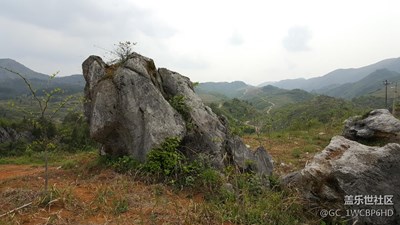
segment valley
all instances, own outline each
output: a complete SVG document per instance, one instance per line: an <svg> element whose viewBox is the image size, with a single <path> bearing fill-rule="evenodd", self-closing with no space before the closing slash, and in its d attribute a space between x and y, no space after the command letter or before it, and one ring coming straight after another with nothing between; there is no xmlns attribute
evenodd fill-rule
<svg viewBox="0 0 400 225"><path fill-rule="evenodd" d="M87 94L97 92L96 96L107 93L114 93L111 88L99 91L97 84L90 84L95 89L83 92L85 82L82 75L53 79L48 76L37 73L11 60L0 60L0 67L7 66L21 74L26 73L28 79L39 91L38 96L49 104L45 118L50 118L50 124L35 119L40 115L40 109L24 83L0 69L0 171L0 224L209 224L323 224L348 223L349 218L321 218L318 213L319 208L310 208L311 203L303 198L302 193L285 186L285 176L302 170L330 144L332 137L342 135L344 120L357 115L366 116L372 109L384 107L384 93L380 79L386 79L395 84L400 78L400 73L393 71L398 60L383 60L388 67L369 72L377 68L375 64L364 68L328 73L326 80L336 80L335 76L347 77L348 73L357 74L357 80L343 81L328 88L310 89L303 86L291 86L287 89L282 88L284 81L260 87L250 86L243 82L211 82L195 85L194 90L197 95L192 95L191 82L187 81L187 89L181 88L183 77L174 87L172 82L163 85L164 93L152 95L166 100L163 104L172 106L183 118L176 121L174 133L179 134L178 129L188 132L179 152L174 139L166 141L161 147L150 150L154 161L139 162L130 155L113 155L118 138L132 139L125 136L129 127L124 127L122 136L116 128L107 136L108 130L98 130L97 139L109 148L106 156L97 154L102 147L90 137L94 132L85 119L90 114L89 107L98 107L100 99L106 102L95 117L108 116L98 121L107 121L107 126L97 126L102 129L114 128L113 115L127 109L111 108L113 96L109 95L105 98L98 97L88 100ZM250 171L259 158L241 159L233 163L228 160L224 169L217 171L203 158L193 161L189 160L192 154L184 154L183 149L187 148L193 152L201 151L200 144L192 143L197 140L191 136L203 123L197 122L206 115L218 122L227 120L226 128L207 131L220 135L207 144L212 150L224 137L233 146L243 140L244 150L252 149L251 153L244 152L239 154L252 154L261 145L273 161L274 167L270 175L259 176L258 171ZM99 82L108 82L118 75L111 67ZM138 107L143 119L146 112L151 113L161 105L150 104L154 109ZM59 87L64 90L46 100L46 94ZM49 193L43 192L45 176L49 176ZM388 101L393 102L397 99L394 89L390 89ZM49 163L49 174L45 173L43 167L45 157ZM177 75L164 69L160 74L168 73L172 77ZM199 110L209 113L208 107L216 114L201 114ZM176 90L186 94L170 96ZM17 88L4 90L2 85ZM390 109L399 107L395 101ZM163 125L158 125L155 130L159 132ZM144 130L153 129L140 124ZM121 88L126 88L127 83L121 83ZM129 102L117 106L134 104ZM120 121L114 123L122 127ZM28 203L27 207L18 208ZM127 117L127 121L134 117Z"/></svg>

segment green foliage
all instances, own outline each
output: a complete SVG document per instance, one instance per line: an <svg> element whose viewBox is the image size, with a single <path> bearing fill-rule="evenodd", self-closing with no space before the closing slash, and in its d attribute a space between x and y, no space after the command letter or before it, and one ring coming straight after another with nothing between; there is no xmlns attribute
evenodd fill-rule
<svg viewBox="0 0 400 225"><path fill-rule="evenodd" d="M71 112L64 118L62 123L58 123L55 121L47 120L44 118L38 120L24 119L17 121L4 118L0 119L0 126L12 133L16 131L18 138L15 140L10 140L0 144L0 156L22 156L26 154L30 155L33 152L44 151L50 142L59 151L77 152L78 151L88 151L96 147L96 143L89 138L89 128L87 123L81 114L76 112Z"/></svg>
<svg viewBox="0 0 400 225"><path fill-rule="evenodd" d="M237 120L243 121L250 120L255 117L259 116L260 114L256 108L249 102L235 98L233 99L225 102L220 105L212 104L211 106L213 110L217 111L222 114L223 114L229 118L234 118Z"/></svg>
<svg viewBox="0 0 400 225"><path fill-rule="evenodd" d="M89 133L89 126L82 114L77 112L69 112L64 118L58 130L58 134L60 137L60 143L65 150L72 152L89 150L95 147L96 143L90 138Z"/></svg>
<svg viewBox="0 0 400 225"><path fill-rule="evenodd" d="M202 184L202 186L206 188L209 193L215 193L220 187L222 183L222 179L220 174L214 169L210 168L205 168L207 169L202 170L199 175L199 180Z"/></svg>
<svg viewBox="0 0 400 225"><path fill-rule="evenodd" d="M302 153L300 149L298 148L294 148L296 149L292 149L292 156L295 158L299 159Z"/></svg>
<svg viewBox="0 0 400 225"><path fill-rule="evenodd" d="M57 130L56 132L56 128L54 122L44 117L42 117L37 120L36 119L32 119L31 122L33 127L32 131L32 135L37 139L44 138L50 139L55 137Z"/></svg>
<svg viewBox="0 0 400 225"><path fill-rule="evenodd" d="M116 171L120 173L125 173L131 171L138 168L139 167L139 163L137 160L130 156L123 156L111 161L111 165L114 169Z"/></svg>
<svg viewBox="0 0 400 225"><path fill-rule="evenodd" d="M192 87L195 88L201 83L198 82L192 82Z"/></svg>
<svg viewBox="0 0 400 225"><path fill-rule="evenodd" d="M286 105L271 112L271 127L274 131L291 130L307 130L318 127L324 126L330 128L341 126L343 121L351 116L361 114L365 109L357 106L346 100L325 96L318 96L311 100L303 103Z"/></svg>
<svg viewBox="0 0 400 225"><path fill-rule="evenodd" d="M0 156L6 157L13 156L19 156L24 154L26 150L26 147L28 142L24 139L19 139L21 140L11 141L7 141L3 143L0 143Z"/></svg>
<svg viewBox="0 0 400 225"><path fill-rule="evenodd" d="M178 172L180 164L184 158L183 154L177 150L180 144L180 139L176 138L168 138L158 147L153 149L149 152L147 156L147 160L144 166L145 170L151 173L165 176L169 176Z"/></svg>
<svg viewBox="0 0 400 225"><path fill-rule="evenodd" d="M211 102L210 106L214 113L220 116L223 116L227 118L229 123L230 132L235 135L252 134L256 131L254 126L249 123L254 123L254 119L262 115L250 102L241 100L235 98L220 104L212 103Z"/></svg>
<svg viewBox="0 0 400 225"><path fill-rule="evenodd" d="M133 47L138 43L127 41L123 41L125 42L120 42L117 44L115 44L115 49L112 51L109 52L115 57L117 57L116 59L112 59L110 62L110 64L119 63L124 63L129 57L133 52Z"/></svg>
<svg viewBox="0 0 400 225"><path fill-rule="evenodd" d="M185 102L185 96L181 95L176 95L169 99L169 101L170 105L177 111L182 115L183 119L187 122L189 122L190 118L190 113L191 109L190 108Z"/></svg>
<svg viewBox="0 0 400 225"><path fill-rule="evenodd" d="M130 156L114 157L104 156L100 156L97 161L92 167L112 167L116 172L123 173L129 173L133 174L140 173L142 178L148 182L149 178L152 182L163 182L178 188L204 188L208 192L212 193L217 191L222 182L220 174L215 169L211 168L210 159L202 154L198 154L195 160L189 160L183 153L179 151L180 139L175 137L171 137L166 139L159 147L154 148L148 153L146 161L142 164Z"/></svg>
<svg viewBox="0 0 400 225"><path fill-rule="evenodd" d="M380 108L385 108L385 99L383 94L383 97L382 97L367 95L368 96L363 96L357 97L352 99L352 102L357 105L367 108L373 109ZM391 103L393 102L393 99L388 98L390 99L387 100Z"/></svg>
<svg viewBox="0 0 400 225"><path fill-rule="evenodd" d="M215 213L214 215L224 221L236 224L304 224L304 221L310 221L311 216L303 210L302 202L297 198L295 193L287 190L272 190L266 187L261 177L252 173L238 173L228 169L226 176L233 188L228 188L225 186L221 186L219 192L212 194L209 199L211 211Z"/></svg>
<svg viewBox="0 0 400 225"><path fill-rule="evenodd" d="M128 199L116 199L118 200L114 200L113 203L114 213L115 215L119 215L119 214L127 212L129 209L129 204L127 200Z"/></svg>
<svg viewBox="0 0 400 225"><path fill-rule="evenodd" d="M270 85L262 87L262 92L256 92L252 95L245 96L245 99L252 103L253 106L259 110L266 111L269 107L278 108L289 104L293 104L300 103L310 100L315 97L315 95L300 89L287 90L278 88Z"/></svg>

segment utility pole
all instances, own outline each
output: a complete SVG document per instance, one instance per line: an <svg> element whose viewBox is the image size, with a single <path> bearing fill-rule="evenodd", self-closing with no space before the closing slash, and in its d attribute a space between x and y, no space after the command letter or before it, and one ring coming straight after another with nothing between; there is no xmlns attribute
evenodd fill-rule
<svg viewBox="0 0 400 225"><path fill-rule="evenodd" d="M386 109L388 109L387 96L387 86L391 83L387 81L389 80L385 80L383 83L385 86L385 105Z"/></svg>
<svg viewBox="0 0 400 225"><path fill-rule="evenodd" d="M397 81L395 84L394 96L393 99L393 104L392 115L395 115L396 111L395 110L396 105L397 91Z"/></svg>

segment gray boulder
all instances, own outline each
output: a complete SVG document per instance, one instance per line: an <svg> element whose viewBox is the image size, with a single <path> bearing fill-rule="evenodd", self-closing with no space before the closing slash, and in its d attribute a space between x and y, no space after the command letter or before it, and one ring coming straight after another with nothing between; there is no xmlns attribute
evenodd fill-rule
<svg viewBox="0 0 400 225"><path fill-rule="evenodd" d="M359 116L350 118L345 121L345 126L343 132L343 136L349 139L354 140L380 140L384 139L388 142L399 142L400 128L400 121L390 114L390 112L386 109L377 109L372 111L367 114L363 118Z"/></svg>
<svg viewBox="0 0 400 225"><path fill-rule="evenodd" d="M0 143L3 143L9 141L15 141L15 137L17 136L17 132L14 129L5 127L6 128L0 127Z"/></svg>
<svg viewBox="0 0 400 225"><path fill-rule="evenodd" d="M381 209L388 210L394 214L391 216L362 216L350 218L353 222L358 221L356 224L400 224L400 145L396 143L391 143L381 147L370 147L347 139L341 136L334 136L327 147L300 171L290 174L283 178L283 184L300 190L303 195L312 202L316 203L321 208L333 209L344 206L345 195L354 197L358 195L367 196L380 197L391 196L394 204L370 205L364 203L360 204L349 204L345 209ZM342 211L342 214L346 215L347 211Z"/></svg>
<svg viewBox="0 0 400 225"><path fill-rule="evenodd" d="M19 132L18 132L14 129L10 127L0 127L0 143L10 142L14 142L19 140L24 139L28 141L33 140L33 137L31 133L27 131Z"/></svg>
<svg viewBox="0 0 400 225"><path fill-rule="evenodd" d="M194 160L200 153L209 156L214 167L221 168L228 164L234 164L243 169L252 169L261 174L271 175L272 171L272 160L269 154L263 149L254 152L248 149L239 138L231 135L227 123L223 118L219 118L195 93L190 79L177 73L163 68L157 69L153 61L134 52L125 62L115 65L108 66L98 56L90 56L83 64L83 73L86 80L85 94L86 102L84 107L86 116L89 120L91 137L103 144L103 150L104 154L121 155L132 155L141 161L145 160L148 152L169 137L180 137L182 141L180 150L190 158ZM171 103L177 99L186 106L185 112L179 111L173 108Z"/></svg>
<svg viewBox="0 0 400 225"><path fill-rule="evenodd" d="M102 61L99 57L93 56L89 57L83 64L83 71L86 82L85 92L85 96L87 100L85 106L85 113L89 120L91 137L103 144L103 150L106 154L117 155L132 155L139 160L143 161L150 150L163 142L166 138L171 136L183 138L186 131L184 121L177 111L172 108L162 95L162 93L153 82L157 81L157 77L152 77L157 73L153 61L139 55L135 55L124 64L115 68L111 68Z"/></svg>

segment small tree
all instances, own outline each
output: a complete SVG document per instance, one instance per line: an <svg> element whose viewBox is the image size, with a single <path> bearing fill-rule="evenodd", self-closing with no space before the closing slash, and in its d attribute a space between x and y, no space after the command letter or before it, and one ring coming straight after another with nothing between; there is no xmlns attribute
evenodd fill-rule
<svg viewBox="0 0 400 225"><path fill-rule="evenodd" d="M127 41L123 42L120 42L117 44L114 45L116 46L114 50L110 51L110 53L116 57L118 58L111 60L110 64L111 63L121 63L125 62L128 58L133 52L133 47L138 43Z"/></svg>
<svg viewBox="0 0 400 225"><path fill-rule="evenodd" d="M37 140L31 145L27 147L32 149L34 144L44 150L45 154L45 192L47 195L48 187L48 151L55 148L55 132L54 121L53 117L58 113L60 109L64 107L68 101L73 97L69 96L63 99L52 112L49 113L49 105L52 98L56 95L63 92L60 88L56 88L50 91L42 90L44 94L43 96L38 96L38 90L34 89L30 81L23 75L18 72L12 70L4 67L0 67L2 69L12 73L16 75L22 79L29 90L31 94L33 99L37 104L39 108L39 115L25 110L21 110L28 115L33 126ZM55 78L58 72L50 75L50 81Z"/></svg>

